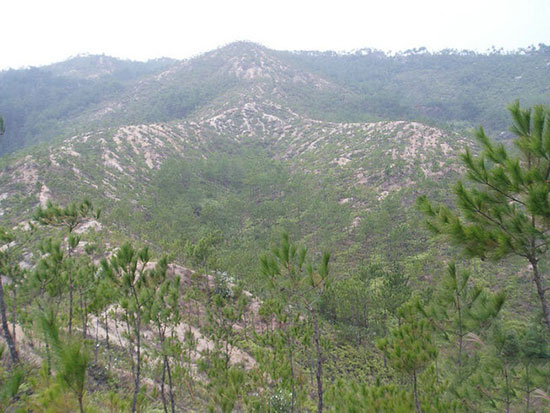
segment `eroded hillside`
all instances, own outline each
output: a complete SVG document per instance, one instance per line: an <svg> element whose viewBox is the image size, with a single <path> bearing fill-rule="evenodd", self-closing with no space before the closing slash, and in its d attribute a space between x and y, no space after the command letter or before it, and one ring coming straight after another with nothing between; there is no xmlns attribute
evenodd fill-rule
<svg viewBox="0 0 550 413"><path fill-rule="evenodd" d="M382 210L412 205L417 195L428 188L445 196L446 186L458 171L457 155L469 144L469 140L456 134L415 122L393 121L366 123L340 123L314 120L270 99L270 93L258 91L256 84L252 89L257 95L243 94L225 102L220 107L208 106L190 121L133 125L100 129L77 135L49 147L38 148L28 154L5 161L0 177L3 220L15 225L21 219L30 217L35 207L50 200L61 203L76 199L90 198L104 209L103 220L129 236L146 240L156 247L168 244L178 254L178 239L195 239L205 232L219 230L227 234L229 250L240 242L252 245L246 259L219 252L228 269L253 273L254 268L244 264L266 245L273 233L285 229L312 240L314 245L353 255L350 264L374 251L357 252L347 247L365 242L387 251L391 228L380 232L372 242L371 220ZM404 215L396 211L395 227L404 226L414 233L420 229L414 223L415 212ZM415 255L414 246L409 253Z"/></svg>

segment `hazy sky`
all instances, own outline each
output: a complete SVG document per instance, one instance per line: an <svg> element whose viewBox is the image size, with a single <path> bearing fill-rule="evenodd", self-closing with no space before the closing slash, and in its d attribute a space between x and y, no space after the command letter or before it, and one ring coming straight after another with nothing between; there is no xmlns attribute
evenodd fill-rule
<svg viewBox="0 0 550 413"><path fill-rule="evenodd" d="M289 0L266 1L260 0L191 0L160 0L152 1L128 0L7 0L1 6L0 33L1 44L0 68L47 64L82 53L105 54L123 58L142 60L164 56L179 58L190 57L236 40L251 40L271 48L293 50L330 50L347 51L359 48L369 47L395 51L424 46L433 51L448 48L486 50L492 46L514 49L540 43L550 44L550 0L358 0L317 1Z"/></svg>

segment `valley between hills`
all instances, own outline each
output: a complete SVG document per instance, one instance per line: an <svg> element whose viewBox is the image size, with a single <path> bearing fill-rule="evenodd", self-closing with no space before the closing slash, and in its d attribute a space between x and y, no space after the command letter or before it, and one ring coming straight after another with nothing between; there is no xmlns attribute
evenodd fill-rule
<svg viewBox="0 0 550 413"><path fill-rule="evenodd" d="M100 56L82 56L49 66L0 72L0 110L6 129L0 143L0 224L3 311L9 336L3 328L3 363L0 369L0 406L6 411L350 411L547 411L550 398L550 344L544 310L549 184L543 178L550 141L550 114L546 108L520 112L530 105L548 103L547 83L550 55L546 46L513 54L480 54L452 51L432 55L418 52L391 56L370 49L353 54L274 51L252 43L238 42L185 61L162 59L141 63ZM473 129L482 123L494 141L485 140ZM534 287L533 269L540 269L541 290ZM539 158L524 169L523 155Z"/></svg>

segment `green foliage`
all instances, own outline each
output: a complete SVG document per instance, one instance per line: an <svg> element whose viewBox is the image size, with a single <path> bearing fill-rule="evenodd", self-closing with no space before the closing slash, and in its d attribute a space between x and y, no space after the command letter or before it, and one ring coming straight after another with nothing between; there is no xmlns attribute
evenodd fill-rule
<svg viewBox="0 0 550 413"><path fill-rule="evenodd" d="M168 377L171 411L175 412L175 406L170 359L178 358L178 349L179 340L174 330L181 321L180 302L181 287L180 278L176 277L172 279L167 277L168 262L166 257L159 261L154 270L149 273L147 278L148 288L154 292L154 296L145 306L145 319L151 321L156 330L158 341L158 348L156 352L158 356L162 361L161 395L165 412L169 409L164 392L165 378L167 373Z"/></svg>
<svg viewBox="0 0 550 413"><path fill-rule="evenodd" d="M324 252L317 268L314 268L313 263L307 259L307 248L291 243L287 233L283 233L280 244L272 249L272 256L266 255L260 257L261 269L262 273L267 279L272 289L276 291L277 297L288 303L294 303L301 301L308 307L315 302L325 289L330 285L329 268L330 253ZM308 300L314 300L309 304ZM312 292L314 297L310 297Z"/></svg>
<svg viewBox="0 0 550 413"><path fill-rule="evenodd" d="M421 412L417 385L418 375L423 370L437 357L438 353L433 337L433 329L428 320L420 317L418 301L413 301L404 305L400 310L401 324L392 330L389 336L382 339L377 342L377 346L385 355L393 368L412 379L413 393L415 407L417 412Z"/></svg>
<svg viewBox="0 0 550 413"><path fill-rule="evenodd" d="M0 182L8 197L0 199L6 225L23 215L46 185L61 201L89 190L107 210L102 222L109 229L82 248L80 225L89 218L100 219L89 201L40 207L33 217L47 228L31 236L41 240L24 252L31 270L26 275L15 266L21 256L19 239L14 249L0 251L0 269L10 278L13 301L20 285L21 319L32 343L43 341L28 328L33 306L42 314L46 359L42 373L32 374L28 382L2 375L8 402L32 410L75 410L70 392L99 410L198 410L305 411L327 407L335 411L431 411L471 410L475 404L486 410L544 409L544 396L549 390L548 337L537 316L527 324L523 319L532 309L520 276L512 282L498 280L498 287L506 283L515 300L504 308L504 294L480 287L512 271L484 264L476 279L452 265L439 285L431 274L430 264L455 253L427 239L417 224L418 213L407 208L418 190L445 201L445 186L454 166L443 147L469 143L457 136L440 136L432 155L400 156L410 151L401 140L416 144L419 124L391 123L371 134L364 126L348 125L327 132L328 124L293 115L291 129L268 126L275 118L258 103L254 116L230 117L219 125L212 114L219 99L239 109L251 82L236 75L227 83L226 57L235 51L230 48L152 80L143 81L142 71L102 89L113 76L81 82L85 87L97 86L97 94L82 102L82 107L100 109L104 98L116 98L117 88L138 87L140 97L106 115L103 126L196 117L201 121L155 127L140 128L141 147L129 137L122 140L115 129L68 141L80 155L56 156L47 147L4 163ZM482 155L466 151L463 160L470 184L459 183L455 189L460 213L419 200L434 229L451 237L472 256L498 260L515 255L529 260L544 311L546 260L550 219L548 172L550 168L550 115L542 105L527 111L512 105L516 150L491 142L481 128L477 133ZM373 73L344 73L337 68L318 68L353 89L334 113L333 99L342 91L276 79L284 106L299 108L311 102L310 113L322 118L371 118L388 114L465 121L485 118L493 109L478 111L471 107L471 78L451 78L443 85L452 91L456 82L467 89L446 108L428 96L418 100L413 87L404 96L382 86L397 76L405 82L426 77L425 61L443 64L448 75L468 71L448 63L479 62L482 56L460 56L450 53L423 57L413 54L392 58L381 56L354 57L362 65L374 65L373 57L382 63ZM91 125L87 112L73 122L75 113L33 107L21 133L41 139L54 130ZM90 340L80 341L70 334L74 290L84 338L87 334L89 312L97 316L96 347L92 381L86 379ZM152 266L152 252L157 249L195 268L194 275L171 276L166 256ZM283 58L306 67L325 61L350 62L353 58L297 54ZM127 329L122 335L116 328L117 344L99 337L114 323ZM253 264L280 231L284 233L275 248L260 258L260 275ZM111 153L122 165L118 173L109 173L104 168ZM333 246L335 254L312 254L291 238L320 250ZM273 53L258 47L243 60L254 66L259 55ZM9 174L39 176L33 184L9 180ZM60 126L44 125L44 134L28 131L46 118ZM248 352L255 360L235 363L234 351ZM366 95L383 104L375 109L363 103ZM70 339L58 327L68 316ZM542 48L528 57L537 62L548 50ZM126 239L139 239L150 248L136 248ZM0 230L1 243L9 244L15 238ZM131 404L127 376L131 370L134 390ZM91 67L77 65L76 71L86 78ZM483 57L499 64L508 59L497 55ZM374 81L381 67L388 70L386 78ZM440 183L431 182L432 173L442 172ZM18 107L5 118L12 126ZM58 381L51 382L50 357ZM350 271L367 258L370 266ZM323 383L336 382L327 395ZM236 124L247 120L247 134ZM155 148L143 158L137 152ZM100 271L92 262L102 257ZM377 352L371 341L381 338ZM160 63L147 73L166 68ZM29 192L18 198L10 194L23 191ZM61 228L55 239L51 227ZM263 87L259 78L253 85Z"/></svg>
<svg viewBox="0 0 550 413"><path fill-rule="evenodd" d="M136 249L129 243L124 243L109 261L102 258L101 265L104 276L112 282L112 286L116 289L115 303L119 305L123 313L123 319L126 323L128 340L127 349L132 359L132 374L134 381L134 389L132 407L131 411L136 411L140 397L143 362L144 357L143 352L144 329L150 321L154 322L161 344L160 354L170 377L167 347L165 338L167 329L179 322L179 312L170 310L177 310L179 289L179 279L167 280L168 261L166 257L160 259L152 269L148 268L151 257L148 247Z"/></svg>
<svg viewBox="0 0 550 413"><path fill-rule="evenodd" d="M73 392L78 399L80 410L83 413L84 411L83 399L85 391L86 373L89 361L89 357L83 345L79 340L75 339L62 340L58 329L53 311L52 312L40 314L39 319L40 325L46 337L47 342L51 347L55 356L56 377L67 387Z"/></svg>
<svg viewBox="0 0 550 413"><path fill-rule="evenodd" d="M127 326L127 332L129 340L129 350L132 357L132 373L134 380L134 393L132 407L132 412L136 411L141 383L142 355L142 330L147 306L154 296L154 290L148 289L146 267L151 258L147 247L137 250L129 243L124 243L108 262L105 258L101 262L102 269L106 277L110 279L117 290L117 301L122 309Z"/></svg>
<svg viewBox="0 0 550 413"><path fill-rule="evenodd" d="M17 396L20 391L25 380L25 372L20 366L8 372L0 371L0 406L8 407L15 401Z"/></svg>
<svg viewBox="0 0 550 413"><path fill-rule="evenodd" d="M166 59L142 63L117 60L106 56L79 57L47 67L5 71L0 74L0 111L10 126L2 145L3 153L68 134L98 126L97 115L99 108L110 107L101 118L101 126L164 122L192 117L195 113L223 101L233 101L239 93L250 93L258 79L242 79L227 69L227 62L233 59L243 59L246 65L260 65L259 54L266 53L270 61L281 62L273 68L288 67L290 72L279 73L278 94L283 94L289 106L312 117L334 121L353 121L379 119L420 119L432 122L453 122L459 126L483 123L495 130L503 130L506 120L501 103L519 97L528 104L549 101L539 84L547 79L546 66L548 46L508 53L477 54L473 52L448 50L432 54L424 50L407 52L393 56L374 50L353 54L298 52L276 52L250 43L238 43L194 59L185 65ZM293 74L302 77L304 72L313 78L320 77L332 83L329 87L320 87L312 82L292 82ZM117 110L112 101L119 103L125 110ZM171 75L155 78L163 72ZM133 93L139 99L129 99Z"/></svg>
<svg viewBox="0 0 550 413"><path fill-rule="evenodd" d="M436 329L444 339L456 347L456 356L451 356L458 367L459 380L463 379L461 375L464 362L464 355L465 337L484 337L493 322L499 314L505 302L505 295L501 291L494 293L488 291L480 286L472 279L469 271L458 271L455 263L451 262L448 266L445 274L432 300L428 307L421 309L432 321Z"/></svg>
<svg viewBox="0 0 550 413"><path fill-rule="evenodd" d="M162 70L170 61L152 61L145 63L123 61L105 56L88 56L86 57L77 57L67 61L46 67L3 71L0 75L0 94L3 98L0 104L0 110L10 127L1 146L1 153L10 152L45 140L49 140L61 133L72 133L75 129L65 127L66 122L105 100L121 94L139 77ZM101 63L107 62L108 71Z"/></svg>
<svg viewBox="0 0 550 413"><path fill-rule="evenodd" d="M464 246L469 255L499 259L512 253L527 257L538 256L546 251L549 242L545 234L548 221L544 203L550 192L550 187L546 181L550 162L550 127L545 119L549 116L548 109L538 105L532 110L521 110L518 103L509 107L515 123L511 129L517 136L515 143L520 151L520 157L509 155L503 144L493 144L481 128L475 134L484 151L476 158L467 150L462 158L467 170L466 178L477 185L467 189L459 180L455 190L458 205L463 215L462 219L444 207L432 207L423 196L419 200L419 205L429 217L432 228L450 235L452 239Z"/></svg>
<svg viewBox="0 0 550 413"><path fill-rule="evenodd" d="M346 412L350 413L387 411L398 412L411 412L414 408L414 403L409 393L394 385L382 386L370 386L353 382L337 381L330 389L327 395L329 406L329 410L333 412Z"/></svg>
<svg viewBox="0 0 550 413"><path fill-rule="evenodd" d="M323 295L321 301L321 308L324 316L340 323L340 329L346 333L345 337L360 343L368 336L385 335L389 327L395 323L397 315L397 309L408 300L411 288L409 284L409 279L398 268L386 268L391 266L386 263L374 263L367 266L361 267L349 276L334 283Z"/></svg>
<svg viewBox="0 0 550 413"><path fill-rule="evenodd" d="M60 242L48 238L40 243L39 247L42 257L39 261L35 270L31 274L29 286L33 294L39 297L36 303L42 312L53 304L53 300L60 297L63 293L66 285L65 259L65 255Z"/></svg>
<svg viewBox="0 0 550 413"><path fill-rule="evenodd" d="M511 255L522 257L529 262L547 327L550 332L550 308L547 302L544 285L547 277L539 272L539 266L545 258L550 242L548 235L550 228L546 205L550 192L549 176L550 172L550 110L540 105L523 111L517 102L509 107L513 122L510 130L516 135L515 144L519 151L518 155L510 155L504 145L491 142L482 129L477 130L476 135L483 150L481 154L475 157L467 149L462 158L467 171L466 178L473 184L467 188L460 180L454 188L460 215L445 206L432 206L425 196L418 199L418 204L428 217L428 226L436 232L445 234L455 243L461 246L468 255L498 260Z"/></svg>
<svg viewBox="0 0 550 413"><path fill-rule="evenodd" d="M407 119L451 123L461 126L484 124L492 130L503 131L506 127L506 115L501 103L519 98L528 105L540 102L550 103L537 83L545 75L539 72L546 63L550 47L543 45L511 53L504 53L494 50L486 54L463 50L445 50L432 54L424 48L409 50L393 55L387 55L380 50L364 49L356 53L342 54L332 52L276 53L286 63L318 74L354 92L352 97L338 113L338 120L364 120L365 114L383 119ZM318 117L329 116L314 105L304 105L301 109L312 112Z"/></svg>
<svg viewBox="0 0 550 413"><path fill-rule="evenodd" d="M215 406L216 406L224 413L229 413L234 411L238 400L244 390L245 373L239 368L231 367L222 374L214 376L211 375L213 392L212 397ZM209 411L216 411L212 405Z"/></svg>
<svg viewBox="0 0 550 413"><path fill-rule="evenodd" d="M42 224L57 227L65 227L70 234L87 218L94 216L93 217L98 219L101 213L100 209L93 216L92 214L94 210L92 203L87 199L79 203L72 203L65 207L53 204L50 200L45 207L39 206L34 216L35 220Z"/></svg>
<svg viewBox="0 0 550 413"><path fill-rule="evenodd" d="M271 291L271 295L281 303L282 314L278 314L278 321L281 321L281 317L291 319L292 315L296 317L293 328L297 326L300 315L306 315L311 323L313 333L310 339L316 353L316 373L318 408L319 413L323 411L323 384L322 369L323 359L321 345L321 333L318 318L318 303L326 288L330 287L332 280L329 275L329 269L330 253L326 252L322 254L319 265L315 266L307 256L307 248L291 243L288 233L283 233L280 243L271 249L272 255L265 255L260 258L262 274L267 278ZM294 371L292 357L292 349L288 351L291 380L291 395L295 395L294 380ZM283 334L284 340L291 346L293 335ZM291 399L291 410L294 410L294 399ZM304 334L304 344L308 341L307 334Z"/></svg>
<svg viewBox="0 0 550 413"><path fill-rule="evenodd" d="M203 237L195 244L194 244L187 240L184 246L184 251L185 255L190 261L195 268L203 268L207 269L208 262L214 247L223 240L221 231L217 230L209 233Z"/></svg>
<svg viewBox="0 0 550 413"><path fill-rule="evenodd" d="M338 380L327 391L328 410L332 412L345 412L349 413L370 412L412 412L415 408L414 399L412 394L395 384L385 384L377 383L373 385L352 381ZM432 383L433 387L427 391L431 394L422 398L420 403L422 412L444 412L461 411L456 404L445 400L441 391L438 386Z"/></svg>
<svg viewBox="0 0 550 413"><path fill-rule="evenodd" d="M400 313L402 318L400 326L392 330L390 337L380 340L377 345L386 355L395 369L409 375L416 374L427 366L429 362L435 359L437 355L437 350L434 343L433 336L433 330L429 322L422 318L418 317L414 308L414 304L408 304Z"/></svg>

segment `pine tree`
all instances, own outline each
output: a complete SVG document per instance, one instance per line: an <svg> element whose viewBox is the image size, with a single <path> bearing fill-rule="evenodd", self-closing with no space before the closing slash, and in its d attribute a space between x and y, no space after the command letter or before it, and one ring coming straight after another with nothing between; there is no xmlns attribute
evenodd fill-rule
<svg viewBox="0 0 550 413"><path fill-rule="evenodd" d="M362 413L376 413L381 412L404 413L409 413L415 409L414 400L410 393L393 383L384 385L380 383L372 386L365 383L359 383L351 381L338 380L327 390L327 401L331 412ZM434 409L428 409L428 411L450 411L450 409L436 409L437 403L433 404Z"/></svg>
<svg viewBox="0 0 550 413"><path fill-rule="evenodd" d="M96 291L100 285L97 278L98 269L96 265L91 262L87 257L82 257L77 263L74 273L74 285L79 297L79 312L81 317L82 327L82 338L86 339L88 335L88 316L97 293Z"/></svg>
<svg viewBox="0 0 550 413"><path fill-rule="evenodd" d="M316 373L318 408L319 413L323 411L323 379L322 375L323 359L321 345L320 328L318 320L318 306L320 298L330 282L329 271L330 254L326 252L322 255L321 261L318 266L314 267L312 262L307 259L307 250L304 246L299 247L290 242L288 234L284 233L279 245L273 248L271 256L266 255L260 258L262 272L268 279L272 289L278 298L282 300L285 306L296 306L306 311L313 326L313 342L317 358L316 363Z"/></svg>
<svg viewBox="0 0 550 413"><path fill-rule="evenodd" d="M105 339L107 350L109 350L109 339L108 316L107 308L114 300L115 295L113 291L112 286L109 280L105 279L102 272L99 271L94 274L93 286L89 292L91 293L91 300L89 304L89 311L96 317L96 334L95 341L94 362L97 363L97 360L99 348L99 325L102 317L106 335ZM110 364L110 353L108 363Z"/></svg>
<svg viewBox="0 0 550 413"><path fill-rule="evenodd" d="M383 351L388 360L395 369L410 377L413 385L413 395L415 408L417 413L421 413L421 407L418 388L418 375L430 362L436 358L438 353L433 340L433 329L429 322L423 317L419 317L417 310L419 303L412 302L404 305L400 311L402 321L400 326L391 331L390 336L380 340L377 344L378 348Z"/></svg>
<svg viewBox="0 0 550 413"><path fill-rule="evenodd" d="M33 302L37 307L39 312L44 314L51 311L54 317L57 317L62 303L63 293L66 288L65 269L64 263L65 255L61 243L50 238L40 242L39 250L42 255L30 277L27 287ZM49 343L45 336L48 376L51 374L51 353Z"/></svg>
<svg viewBox="0 0 550 413"><path fill-rule="evenodd" d="M486 345L485 353L483 363L477 370L473 383L481 399L485 399L490 407L496 408L500 411L510 412L517 396L515 385L516 367L518 363L520 355L520 350L518 336L515 326L509 322L501 322L494 325L491 332L491 336Z"/></svg>
<svg viewBox="0 0 550 413"><path fill-rule="evenodd" d="M455 263L451 262L427 306L418 306L419 311L430 321L438 338L444 339L441 343L441 353L448 356L437 360L436 378L445 382L448 394L453 396L468 411L474 403L479 394L471 389L476 386L472 377L484 367L480 359L483 355L483 351L478 351L477 345L481 343L484 348L484 343L503 306L505 297L502 292L491 292L480 286L469 271L458 271Z"/></svg>
<svg viewBox="0 0 550 413"><path fill-rule="evenodd" d="M494 293L489 292L472 281L470 271L458 271L455 263L451 262L448 266L444 277L440 284L430 305L422 309L432 322L437 331L441 333L446 340L456 343L456 355L455 360L459 375L464 365L464 355L465 337L472 334L479 335L489 327L491 323L498 315L505 301L504 293L500 292Z"/></svg>
<svg viewBox="0 0 550 413"><path fill-rule="evenodd" d="M299 410L304 397L302 375L300 367L296 360L299 349L300 339L303 335L304 326L300 314L290 313L281 300L270 298L263 302L258 312L267 325L266 332L262 335L257 335L258 346L254 353L254 357L258 364L258 388L271 388L268 397L264 399L264 410L267 410L274 398L279 404L289 396L285 411L293 412Z"/></svg>
<svg viewBox="0 0 550 413"><path fill-rule="evenodd" d="M67 288L66 255L60 241L48 238L39 243L39 250L41 257L32 273L27 287L30 293L35 297L34 302L42 313L49 308L55 308L55 315L57 316L60 310L63 300L63 296Z"/></svg>
<svg viewBox="0 0 550 413"><path fill-rule="evenodd" d="M68 327L69 335L72 335L73 307L73 300L74 282L73 278L74 254L76 248L80 242L80 236L75 233L75 230L88 218L93 216L98 219L102 211L98 211L93 215L94 208L90 201L87 199L80 203L72 203L64 208L54 204L49 201L46 207L39 206L34 217L37 221L44 225L66 229L67 243L67 255L66 259L68 268L69 300L69 314Z"/></svg>
<svg viewBox="0 0 550 413"><path fill-rule="evenodd" d="M529 263L547 329L550 333L550 305L547 298L546 274L541 273L540 266L550 246L550 112L548 108L540 105L523 111L518 102L508 107L514 121L510 129L516 137L514 143L519 151L517 155L509 153L504 145L492 142L481 127L475 133L482 150L481 155L475 156L468 150L461 156L467 171L465 178L473 184L467 187L460 180L454 188L460 215L445 206L432 206L425 196L419 198L418 204L428 216L428 224L435 232L448 235L453 242L463 247L468 255L499 260L510 255L522 257Z"/></svg>
<svg viewBox="0 0 550 413"><path fill-rule="evenodd" d="M76 395L78 401L80 412L84 413L84 404L83 400L85 391L86 372L89 360L89 357L81 341L76 338L69 337L68 340L63 340L60 336L53 311L41 314L39 318L40 324L45 336L55 355L56 377Z"/></svg>
<svg viewBox="0 0 550 413"><path fill-rule="evenodd" d="M529 412L531 408L531 395L537 390L537 386L544 386L544 381L542 376L538 367L541 366L550 359L550 341L545 333L543 327L538 320L533 320L522 327L519 336L520 354L519 352L520 363L523 370L518 387L523 391L525 403L525 411Z"/></svg>
<svg viewBox="0 0 550 413"><path fill-rule="evenodd" d="M154 271L150 272L147 282L149 288L156 292L147 306L148 313L147 318L151 320L156 330L162 363L161 386L161 396L165 412L168 412L168 405L165 394L165 389L166 377L168 377L168 382L171 412L175 413L175 404L173 388L172 371L170 363L170 357L174 357L172 349L175 347L171 345L175 338L174 328L181 322L180 303L180 281L179 277L171 278L167 278L168 262L166 257L159 261Z"/></svg>
<svg viewBox="0 0 550 413"><path fill-rule="evenodd" d="M17 351L14 339L9 330L5 300L5 295L3 285L2 276L10 276L10 272L15 268L11 258L9 245L13 242L14 237L3 229L0 227L0 241L5 248L0 251L0 314L3 334L9 350L12 363L15 364L19 363L19 355Z"/></svg>
<svg viewBox="0 0 550 413"><path fill-rule="evenodd" d="M140 389L142 362L142 332L146 318L146 308L154 296L155 291L149 288L147 284L147 272L146 267L150 260L149 250L145 248L136 251L130 243L123 244L109 262L105 258L101 262L102 269L107 277L112 280L113 284L118 290L118 300L128 327L129 344L132 357L132 368L134 379L134 387L132 407L132 412L136 411L138 395Z"/></svg>
<svg viewBox="0 0 550 413"><path fill-rule="evenodd" d="M12 262L11 269L9 270L10 276L10 284L6 286L6 290L8 293L8 297L11 302L11 313L12 335L15 344L17 343L16 332L16 328L18 321L17 312L18 314L18 294L20 289L24 284L27 278L28 271L24 269L20 266L18 262Z"/></svg>
<svg viewBox="0 0 550 413"><path fill-rule="evenodd" d="M20 366L8 372L0 370L0 406L2 406L5 411L12 411L9 406L13 403L16 402L22 389L22 386L25 380L25 370ZM3 348L0 348L0 356L1 358Z"/></svg>

